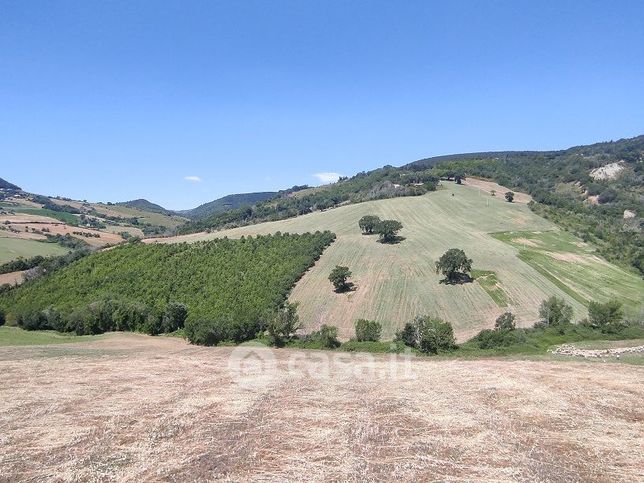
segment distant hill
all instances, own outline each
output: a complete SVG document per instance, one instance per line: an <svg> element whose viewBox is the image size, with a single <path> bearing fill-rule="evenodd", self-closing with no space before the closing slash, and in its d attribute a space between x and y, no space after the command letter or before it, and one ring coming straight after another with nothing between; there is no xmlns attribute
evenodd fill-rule
<svg viewBox="0 0 644 483"><path fill-rule="evenodd" d="M1 178L0 179L0 189L11 190L17 190L17 191L21 190L21 188Z"/></svg>
<svg viewBox="0 0 644 483"><path fill-rule="evenodd" d="M252 193L248 193L228 195L218 199L201 205L191 210L178 211L177 213L183 216L193 219L203 219L215 214L250 205L275 198L279 194L276 192L256 192Z"/></svg>
<svg viewBox="0 0 644 483"><path fill-rule="evenodd" d="M168 214L172 214L172 212L168 210L157 204L151 202L145 199L138 199L129 201L117 203L116 204L120 206L124 206L136 209L153 213Z"/></svg>

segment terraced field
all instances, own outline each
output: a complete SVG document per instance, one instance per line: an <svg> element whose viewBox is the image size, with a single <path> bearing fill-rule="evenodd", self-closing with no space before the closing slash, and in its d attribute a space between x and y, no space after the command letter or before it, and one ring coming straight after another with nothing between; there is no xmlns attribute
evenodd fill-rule
<svg viewBox="0 0 644 483"><path fill-rule="evenodd" d="M530 326L538 319L538 304L552 294L564 298L574 307L576 318L586 316L585 303L590 297L602 301L614 296L624 300L631 313L641 311L641 295L644 291L644 283L640 278L596 257L590 248L533 213L522 203L506 203L501 195L493 197L481 187L445 183L442 190L422 196L373 201L310 214L295 218L206 234L193 234L163 240L169 242L272 233L277 231L297 233L328 229L337 234L338 239L295 287L290 298L300 302L299 314L305 330L313 330L324 324L337 325L343 338L353 337L353 322L360 317L383 322L385 337L391 337L405 322L420 314L434 314L452 322L459 340L471 337L483 328L491 327L498 315L507 310L514 312L521 326ZM434 263L446 250L454 247L463 249L473 260L481 278L473 283L451 286L439 283L441 278L434 270ZM357 221L366 213L399 220L405 225L400 234L405 238L400 244L386 245L378 243L375 236L361 236ZM332 268L337 264L349 266L357 289L351 293L335 294L327 278ZM537 253L537 257L547 257L547 264L528 260L529 256L535 256L537 243L523 240L533 236L543 237L545 232L552 241L547 245L550 254ZM499 237L498 232L523 232L519 234Z"/></svg>

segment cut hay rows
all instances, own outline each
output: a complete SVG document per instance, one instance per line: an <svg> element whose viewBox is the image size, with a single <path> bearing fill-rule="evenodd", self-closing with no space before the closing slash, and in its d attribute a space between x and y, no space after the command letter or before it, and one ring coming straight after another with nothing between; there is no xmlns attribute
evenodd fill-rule
<svg viewBox="0 0 644 483"><path fill-rule="evenodd" d="M490 233L511 231L532 232L553 231L554 238L562 234L553 224L531 212L525 204L505 202L502 196L493 197L478 188L445 183L442 190L419 197L407 197L356 204L276 222L267 223L206 234L194 234L164 240L168 242L272 233L277 231L297 233L320 230L329 230L337 234L338 239L296 286L291 295L291 300L300 302L299 314L305 330L313 330L324 324L337 325L343 338L353 337L353 324L357 318L375 319L383 323L383 336L390 337L407 321L420 314L437 315L451 322L459 340L469 338L484 328L492 327L496 317L506 310L514 311L521 326L531 326L538 318L538 304L551 295L562 297L572 305L578 318L585 316L584 305L535 268L518 257L521 248L497 239ZM494 271L501 289L508 299L507 307L500 307L478 282L452 287L439 283L441 277L435 273L435 262L448 248L461 248L474 260L474 269ZM361 236L357 221L365 214L374 214L383 219L398 219L405 227L400 233L406 239L397 245L378 244L375 236ZM599 282L593 282L592 276L586 277L584 284L597 284L591 290L602 301L614 292L604 288L625 279L633 291L642 293L644 286L640 280L618 268L612 267ZM335 294L327 278L334 265L346 265L351 269L357 290L346 294ZM567 262L551 258L550 262L567 271ZM573 267L576 272L575 277L584 277L584 266L578 264ZM564 248L578 249L586 255L586 249L567 243Z"/></svg>

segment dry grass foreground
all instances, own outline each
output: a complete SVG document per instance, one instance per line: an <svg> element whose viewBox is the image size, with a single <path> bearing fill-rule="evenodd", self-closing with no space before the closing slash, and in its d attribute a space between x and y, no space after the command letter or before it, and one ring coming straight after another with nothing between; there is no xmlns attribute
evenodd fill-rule
<svg viewBox="0 0 644 483"><path fill-rule="evenodd" d="M7 481L200 481L216 479L277 481L284 480L428 480L462 479L508 481L642 481L644 465L644 368L606 363L496 360L412 360L411 375L401 370L402 361L390 365L389 356L341 355L350 361L331 364L326 378L318 363L331 353L280 350L273 353L276 371L265 385L239 385L228 370L228 358L235 349L193 347L177 339L115 333L89 343L0 349L0 479ZM399 377L387 377L393 367Z"/></svg>

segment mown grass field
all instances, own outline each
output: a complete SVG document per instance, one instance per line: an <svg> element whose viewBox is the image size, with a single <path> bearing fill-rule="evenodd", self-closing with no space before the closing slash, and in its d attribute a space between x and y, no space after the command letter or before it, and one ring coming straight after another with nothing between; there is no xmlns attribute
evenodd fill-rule
<svg viewBox="0 0 644 483"><path fill-rule="evenodd" d="M20 257L28 258L38 255L46 256L53 255L60 255L68 252L69 250L56 244L17 238L8 238L0 237L0 263L4 263Z"/></svg>
<svg viewBox="0 0 644 483"><path fill-rule="evenodd" d="M310 214L295 218L206 234L195 234L164 240L167 242L283 232L298 232L329 230L337 234L338 239L295 287L290 299L300 302L299 314L305 330L315 330L322 324L337 325L343 338L353 337L353 322L359 318L375 319L383 323L383 337L390 337L407 321L420 314L438 315L452 323L459 340L467 339L482 329L492 327L497 316L507 310L515 312L520 326L531 326L538 318L538 306L542 300L552 295L563 297L573 306L577 319L586 316L584 301L591 295L602 302L615 295L624 300L633 312L642 309L636 302L644 291L644 282L636 276L602 261L596 262L590 248L557 229L555 225L531 212L525 204L505 202L502 196L493 197L478 188L445 183L442 190L422 196L373 201ZM442 277L435 273L434 263L448 248L461 248L472 258L481 278L472 283L450 286L439 283ZM543 232L560 243L553 245L552 250L563 255L548 257L549 277L537 265L524 261L526 246L498 239L494 232ZM406 239L394 245L379 244L375 236L365 236L360 233L357 220L368 213L401 221L405 227L400 234ZM327 278L334 265L346 265L351 269L357 290L344 294L335 294ZM591 259L592 263L569 263L565 254ZM602 277L597 277L597 269L601 265Z"/></svg>

